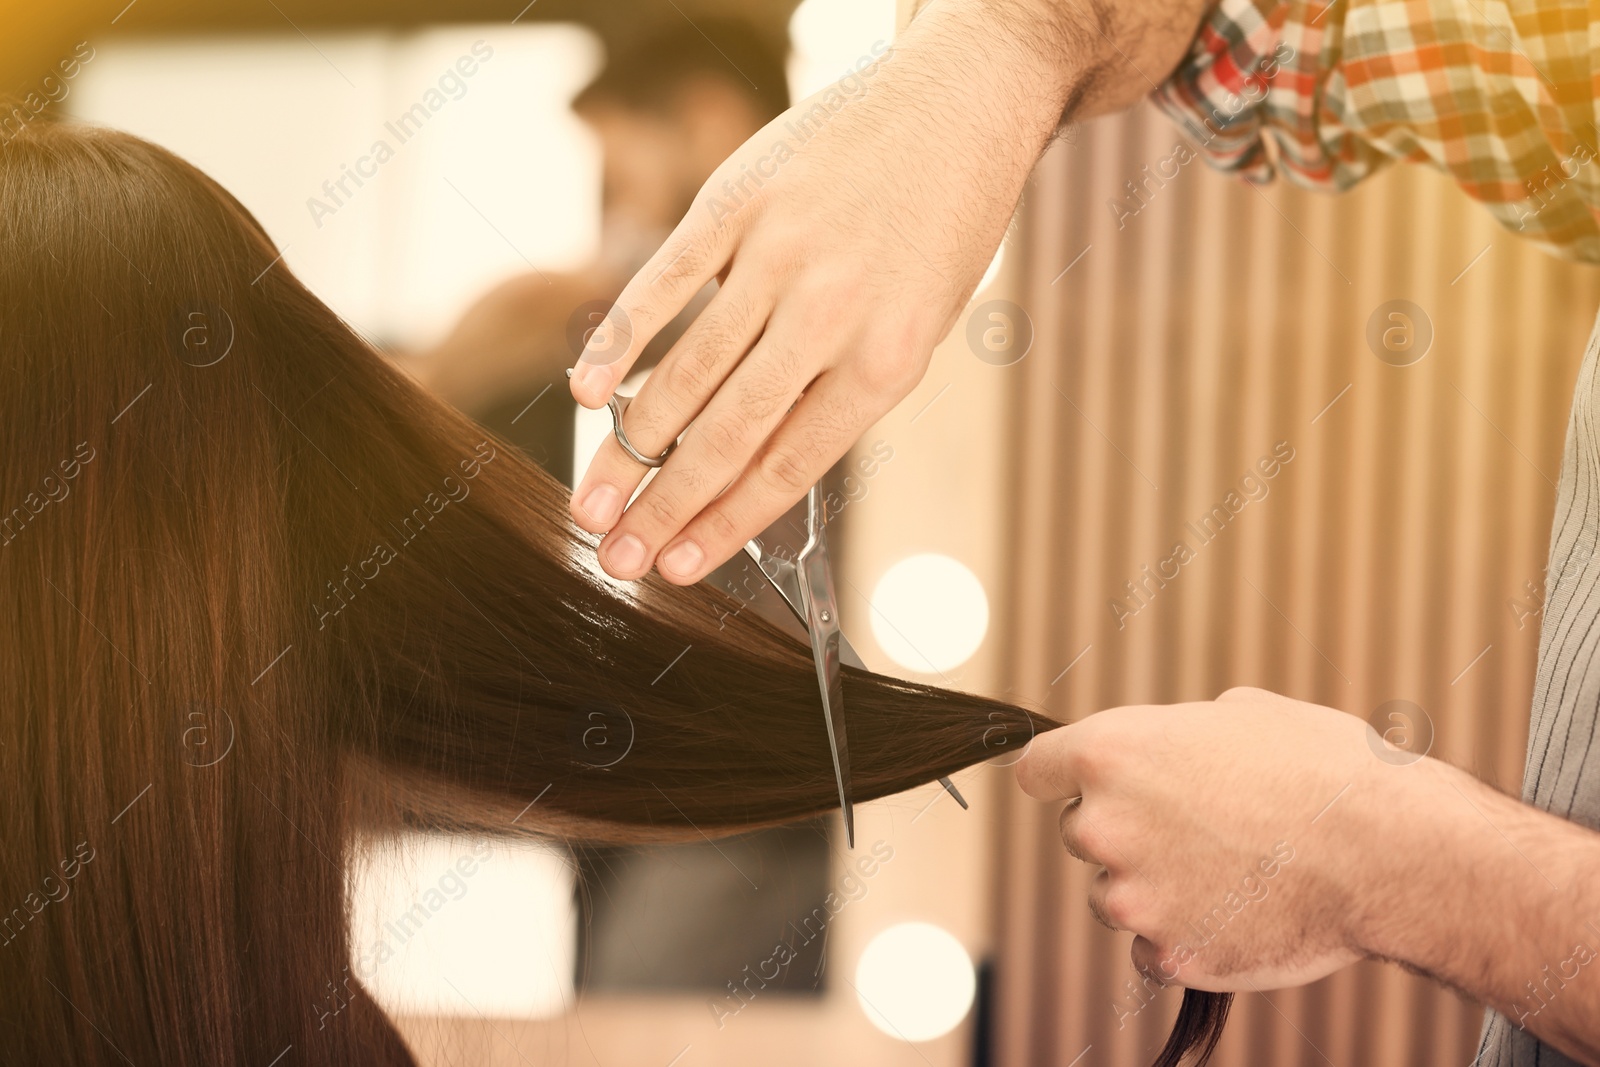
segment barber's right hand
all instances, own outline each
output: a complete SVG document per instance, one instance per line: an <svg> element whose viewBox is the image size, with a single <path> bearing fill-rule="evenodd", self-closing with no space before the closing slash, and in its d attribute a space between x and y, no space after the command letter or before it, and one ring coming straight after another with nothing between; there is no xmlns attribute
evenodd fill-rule
<svg viewBox="0 0 1600 1067"><path fill-rule="evenodd" d="M1070 72L1059 68L1061 0L1013 0L1008 5L933 0L891 49L882 48L834 87L797 105L753 137L710 178L669 240L627 286L575 366L571 392L584 407L602 407L650 340L714 277L721 288L660 364L626 411L626 434L641 454L658 455L682 434L681 444L636 501L623 508L648 471L609 436L573 496L572 516L583 529L605 533L599 562L614 578L638 579L654 564L671 583L694 583L778 518L923 377L934 346L953 326L1003 237L1033 163L1054 132L1070 85ZM1071 66L1080 70L1095 57L1077 54Z"/></svg>

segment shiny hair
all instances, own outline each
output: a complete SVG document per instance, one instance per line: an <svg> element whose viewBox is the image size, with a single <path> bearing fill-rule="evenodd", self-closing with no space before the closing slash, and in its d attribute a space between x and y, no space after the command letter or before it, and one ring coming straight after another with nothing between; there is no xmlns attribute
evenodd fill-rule
<svg viewBox="0 0 1600 1067"><path fill-rule="evenodd" d="M323 1027L317 998L348 964L344 867L354 829L398 826L623 842L695 838L811 817L837 805L810 650L713 588L612 582L594 564L594 539L570 523L565 489L541 469L400 374L291 276L259 224L218 185L170 153L128 135L91 128L37 125L0 148L0 774L8 786L0 826L0 994L11 1022L0 1048L4 1063L266 1063L292 1044L297 1064L410 1064L391 1023L364 996ZM855 793L861 801L896 793L1020 745L1054 723L1001 702L846 669Z"/></svg>
<svg viewBox="0 0 1600 1067"><path fill-rule="evenodd" d="M570 523L564 488L532 462L411 382L294 279L258 222L214 181L161 148L110 130L37 124L0 149L0 777L9 788L0 823L0 994L11 1022L0 1045L0 1064L265 1064L292 1046L296 1064L411 1065L395 1028L368 997L356 996L330 1025L319 1010L323 990L347 975L346 864L356 831L400 826L618 843L696 838L812 817L837 804L809 649L711 587L611 581L594 564L595 538ZM1056 722L1007 703L845 669L856 799L882 798L1016 748Z"/></svg>

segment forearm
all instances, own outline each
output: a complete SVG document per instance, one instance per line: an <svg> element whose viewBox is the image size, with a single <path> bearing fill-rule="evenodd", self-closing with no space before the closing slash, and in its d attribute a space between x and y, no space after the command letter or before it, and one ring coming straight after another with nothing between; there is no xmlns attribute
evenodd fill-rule
<svg viewBox="0 0 1600 1067"><path fill-rule="evenodd" d="M1428 759L1391 776L1395 791L1371 827L1381 848L1368 850L1373 863L1361 936L1365 950L1426 972L1496 1008L1513 1022L1583 1062L1600 1063L1600 834L1513 800L1453 767Z"/></svg>
<svg viewBox="0 0 1600 1067"><path fill-rule="evenodd" d="M951 204L950 235L986 264L1014 210L1035 163L1065 121L1129 106L1154 89L1184 54L1202 14L1213 0L931 0L899 37L861 106L873 119L859 127L864 137L891 127L924 151L901 181L924 189L908 203L936 199ZM913 338L913 347L930 346L950 329L953 316L944 321L925 321L932 337ZM917 229L919 219L895 219L902 229ZM855 151L870 159L874 146L861 143Z"/></svg>

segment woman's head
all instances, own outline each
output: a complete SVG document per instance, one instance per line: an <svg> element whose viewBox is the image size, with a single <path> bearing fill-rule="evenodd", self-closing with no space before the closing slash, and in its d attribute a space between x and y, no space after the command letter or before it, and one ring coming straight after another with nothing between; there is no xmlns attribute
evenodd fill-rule
<svg viewBox="0 0 1600 1067"><path fill-rule="evenodd" d="M384 821L627 841L696 836L801 818L834 806L833 779L809 650L709 588L609 582L593 565L593 540L569 524L563 490L544 473L400 375L291 277L261 227L215 183L160 149L116 132L39 126L0 148L0 642L0 770L16 798L0 811L0 994L27 1025L0 1047L0 1062L266 1063L290 1044L302 1062L408 1062L389 1024L368 1004L321 1026L317 997L348 963L342 902L345 845L352 827ZM1018 746L1049 723L1005 704L847 670L845 688L857 799L885 796Z"/></svg>

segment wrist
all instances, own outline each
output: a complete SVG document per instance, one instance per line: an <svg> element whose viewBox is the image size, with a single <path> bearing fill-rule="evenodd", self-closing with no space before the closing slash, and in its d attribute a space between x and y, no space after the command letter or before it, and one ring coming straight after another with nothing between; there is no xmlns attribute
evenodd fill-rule
<svg viewBox="0 0 1600 1067"><path fill-rule="evenodd" d="M1159 86L1184 58L1203 21L1220 0L932 0L921 10L908 33L922 23L949 23L975 55L986 48L1007 54L1014 69L1023 75L1024 105L1045 115L1051 133L1069 121L1094 117L1130 107Z"/></svg>
<svg viewBox="0 0 1600 1067"><path fill-rule="evenodd" d="M1501 1012L1517 1027L1530 1029L1568 1055L1586 1062L1600 1062L1593 1021L1600 1010L1600 995L1592 981L1571 981L1594 957L1598 934L1595 886L1600 884L1600 844L1591 830L1519 802L1455 767L1428 759L1417 766L1426 773L1409 784L1418 811L1426 817L1394 842L1406 856L1391 890L1394 914L1365 927L1367 951L1431 975Z"/></svg>
<svg viewBox="0 0 1600 1067"><path fill-rule="evenodd" d="M1560 911L1561 886L1587 881L1593 874L1578 857L1583 851L1561 848L1552 853L1543 848L1550 816L1536 812L1464 771L1438 760L1424 759L1411 766L1387 767L1380 774L1365 849L1372 862L1361 896L1372 903L1361 914L1356 933L1359 947L1369 955L1396 961L1456 984L1493 969L1497 951L1482 924L1485 901L1497 901L1504 918L1524 931L1526 944L1537 943L1546 917ZM1494 988L1475 988L1475 995L1493 1001ZM1557 824L1560 831L1572 832L1570 825Z"/></svg>
<svg viewBox="0 0 1600 1067"><path fill-rule="evenodd" d="M1060 126L1064 112L1094 81L1111 48L1108 39L1097 31L1090 0L929 0L896 40L896 50L915 73L920 93L940 92L973 123L1003 134L1029 167Z"/></svg>
<svg viewBox="0 0 1600 1067"><path fill-rule="evenodd" d="M1454 805L1447 802L1452 785L1440 771L1451 772L1455 769L1427 757L1408 764L1378 764L1361 785L1363 818L1356 820L1348 863L1361 874L1352 894L1350 935L1356 948L1367 955L1431 970L1427 943L1417 933L1430 924L1429 911L1448 906L1452 883L1460 883L1455 867L1463 831L1457 808L1467 808L1458 799Z"/></svg>

